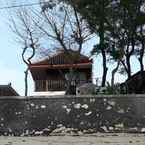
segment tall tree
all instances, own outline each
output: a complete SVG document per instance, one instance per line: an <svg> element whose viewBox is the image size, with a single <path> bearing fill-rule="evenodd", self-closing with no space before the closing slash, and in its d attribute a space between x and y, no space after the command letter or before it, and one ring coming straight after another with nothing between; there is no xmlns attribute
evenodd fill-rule
<svg viewBox="0 0 145 145"><path fill-rule="evenodd" d="M42 25L38 25L38 26L42 32L46 33L46 34L48 38L52 38L52 34L53 34L53 40L58 43L57 49L59 45L59 49L60 48L64 51L68 59L68 61L71 65L72 64L78 60L83 48L83 46L90 38L91 40L91 34L89 29L88 28L87 24L83 18L82 20L82 16L80 16L76 10L76 9L75 5L70 6L65 4L64 2L58 3L60 2L50 1L48 2L43 2L43 4L41 6L42 10L42 14L41 16L49 27L49 31L47 27L42 27ZM66 94L70 94L71 90L71 86L74 76L74 71L73 67L69 69L69 79L67 79L64 77L66 80L67 86L66 90ZM75 50L75 55L69 51L70 50ZM52 33L49 32L51 28ZM59 72L62 74L64 73Z"/></svg>
<svg viewBox="0 0 145 145"><path fill-rule="evenodd" d="M69 63L72 64L80 57L80 53L82 52L83 46L89 39L91 39L90 31L88 28L87 24L83 18L79 15L74 7L67 5L62 2L62 3L57 4L57 2L52 1L48 3L46 2L40 3L40 8L34 9L24 9L23 13L27 13L27 17L30 19L23 19L23 15L20 15L22 16L16 18L13 24L15 24L15 30L18 30L18 26L20 28L18 33L15 31L17 35L22 34L24 33L23 30L23 26L29 22L29 24L33 24L34 25L30 27L33 31L30 33L36 32L36 35L34 38L37 37L37 42L39 45L38 51L39 50L41 50L39 48L44 48L43 52L45 53L46 57L47 57L51 54L47 54L47 49L52 50L54 54L58 52L57 51L63 50L66 54ZM70 72L69 79L70 80L66 79L67 87L65 91L69 93L70 88L74 70L73 71L73 67L68 71ZM25 37L22 35L24 43L27 39L28 38L34 42L35 42L32 37L28 37L30 36ZM29 34L29 30L26 26L25 33L27 34ZM74 57L74 53L70 53L72 52L68 50L73 50L76 52ZM22 8L18 11L22 14ZM18 22L19 19L21 23L21 24L16 22ZM32 47L30 42L30 45L27 47ZM37 34L40 34L39 37ZM49 45L52 44L51 46ZM27 64L28 65L31 63Z"/></svg>
<svg viewBox="0 0 145 145"><path fill-rule="evenodd" d="M120 27L121 30L124 31L120 42L124 45L125 62L126 66L126 70L129 78L131 77L131 68L130 59L132 55L134 55L135 48L137 40L137 32L138 26L139 28L141 24L140 21L140 15L142 15L141 12L141 8L143 4L143 1L141 0L133 0L135 1L127 0L121 0L119 8L119 15L122 19L120 23L121 24Z"/></svg>
<svg viewBox="0 0 145 145"><path fill-rule="evenodd" d="M28 94L28 80L29 66L32 62L32 60L35 55L36 51L39 47L39 41L41 34L37 32L36 26L32 23L30 21L31 18L29 17L28 12L23 9L20 9L22 10L18 12L20 13L15 13L15 15L17 18L17 20L12 17L10 19L11 21L10 25L12 29L12 30L16 35L17 42L22 46L22 59L23 61L26 65L26 70L24 71L25 75L25 80L24 78L25 84L25 94L23 95L27 96Z"/></svg>
<svg viewBox="0 0 145 145"><path fill-rule="evenodd" d="M104 49L106 53L106 48L104 44L104 47L102 48L103 41L105 44L106 38L106 34L111 33L111 35L109 39L116 39L117 42L118 40L119 49L121 48L124 52L124 56L121 62L128 75L128 78L132 77L131 76L131 68L130 59L134 54L135 47L137 39L136 36L136 32L138 28L142 23L142 26L145 21L144 20L144 12L143 8L145 4L144 0L133 0L135 1L129 0L119 0L121 1L113 0L106 0L108 1L98 0L97 1L91 0L92 1L86 0L84 1L80 0L74 1L76 0L65 0L67 1L75 3L77 7L77 9L80 13L86 19L89 24L92 31L97 33L100 39L100 44L98 44L102 47L97 47L96 49L101 49L102 51L103 65L104 71L102 79L102 85L104 85L105 75L107 73L106 60ZM143 51L141 49L141 55Z"/></svg>
<svg viewBox="0 0 145 145"><path fill-rule="evenodd" d="M78 12L86 19L89 24L90 29L98 35L100 40L99 45L95 45L98 46L95 48L98 53L98 49L99 50L102 56L103 64L103 69L102 82L102 86L105 86L106 78L108 69L107 66L107 59L108 43L108 38L106 34L110 31L108 26L108 22L110 18L113 9L113 5L115 5L115 3L114 4L111 2L115 2L113 0L101 0L93 1L95 0L87 1L89 0L81 1L82 0L74 1L72 0L71 3L73 3L76 5L77 9Z"/></svg>

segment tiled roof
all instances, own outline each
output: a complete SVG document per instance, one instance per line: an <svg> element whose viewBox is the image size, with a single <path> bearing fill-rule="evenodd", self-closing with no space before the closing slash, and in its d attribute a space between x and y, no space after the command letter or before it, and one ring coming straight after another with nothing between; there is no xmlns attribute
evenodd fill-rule
<svg viewBox="0 0 145 145"><path fill-rule="evenodd" d="M19 96L19 94L12 88L10 84L6 85L0 85L0 96Z"/></svg>
<svg viewBox="0 0 145 145"><path fill-rule="evenodd" d="M80 54L79 55L77 51L71 51L73 50L69 51L70 54L69 55L65 52L60 52L50 57L45 59L31 64L31 65L35 66L33 65L53 65L68 64L73 63L75 64L80 63L78 64L84 63L88 63L93 62L89 59L90 58L84 55Z"/></svg>

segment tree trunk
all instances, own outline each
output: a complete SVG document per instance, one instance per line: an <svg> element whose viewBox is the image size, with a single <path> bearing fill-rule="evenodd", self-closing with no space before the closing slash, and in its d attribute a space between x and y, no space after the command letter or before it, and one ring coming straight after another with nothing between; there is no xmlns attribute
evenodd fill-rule
<svg viewBox="0 0 145 145"><path fill-rule="evenodd" d="M130 45L130 41L128 41L126 53L126 61L127 71L128 79L132 78L131 77L131 68L130 59L132 55L134 52L135 46L135 42L133 41L135 41L133 37L133 35L131 41L132 49L131 50L129 49Z"/></svg>
<svg viewBox="0 0 145 145"><path fill-rule="evenodd" d="M28 67L24 73L25 73L25 96L29 95L28 94L28 72L29 70Z"/></svg>
<svg viewBox="0 0 145 145"><path fill-rule="evenodd" d="M100 45L102 57L103 63L103 69L102 82L101 86L104 87L106 82L107 72L108 71L106 59L106 54L105 50L104 46L105 48L104 42L105 44L105 38L104 33L105 35L104 25L105 21L105 17L104 6L105 8L104 3L105 3L104 0L102 0L102 2L100 6L101 8L102 18L100 20L100 30L99 34L100 38Z"/></svg>
<svg viewBox="0 0 145 145"><path fill-rule="evenodd" d="M72 94L70 95L75 94L74 89L72 83L74 75L74 71L71 67L69 70L69 72L68 81L66 78L66 86L67 84L66 89L66 93L65 94L67 95L70 94L68 95ZM74 83L74 82L73 81L73 83Z"/></svg>
<svg viewBox="0 0 145 145"><path fill-rule="evenodd" d="M131 69L130 60L130 56L128 55L126 59L127 69L127 74L129 80L131 76Z"/></svg>
<svg viewBox="0 0 145 145"><path fill-rule="evenodd" d="M107 72L108 70L106 60L106 55L104 50L102 50L102 54L103 64L103 71L102 82L101 86L104 87L106 82Z"/></svg>
<svg viewBox="0 0 145 145"><path fill-rule="evenodd" d="M140 66L140 71L143 72L144 70L144 66L143 62L144 52L145 46L143 41L142 44L142 49L140 51L140 56L138 60L139 60Z"/></svg>
<svg viewBox="0 0 145 145"><path fill-rule="evenodd" d="M120 63L118 60L117 65L112 71L112 72L111 85L114 90L114 86L115 74L117 71L119 67Z"/></svg>

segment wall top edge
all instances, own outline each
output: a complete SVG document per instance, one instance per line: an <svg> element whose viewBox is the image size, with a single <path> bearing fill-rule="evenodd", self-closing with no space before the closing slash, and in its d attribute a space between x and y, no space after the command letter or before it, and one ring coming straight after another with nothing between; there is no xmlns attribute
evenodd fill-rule
<svg viewBox="0 0 145 145"><path fill-rule="evenodd" d="M14 100L25 100L29 99L27 100L32 99L49 99L47 98L51 99L55 99L59 98L57 99L61 98L65 99L66 98L71 98L69 99L74 98L145 98L145 94L127 94L123 95L119 94L121 95L64 95L48 96L0 96L0 100L10 99L11 101L11 99Z"/></svg>

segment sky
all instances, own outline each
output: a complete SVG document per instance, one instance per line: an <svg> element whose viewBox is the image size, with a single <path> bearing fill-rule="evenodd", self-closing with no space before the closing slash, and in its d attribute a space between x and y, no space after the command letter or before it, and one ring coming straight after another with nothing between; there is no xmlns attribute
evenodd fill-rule
<svg viewBox="0 0 145 145"><path fill-rule="evenodd" d="M22 60L21 56L22 50L20 44L17 43L15 38L16 38L9 26L9 21L8 14L6 10L0 10L0 49L0 85L7 85L8 83L12 83L12 87L21 95L25 94L24 93L24 75L25 65ZM33 82L31 77L29 74L29 93L30 95L33 89ZM2 1L0 0L0 7L4 7L7 6L6 3L6 1ZM17 3L19 4L19 0Z"/></svg>
<svg viewBox="0 0 145 145"><path fill-rule="evenodd" d="M11 82L12 83L12 87L21 95L24 95L24 71L26 67L22 60L21 56L22 50L20 44L18 44L15 40L15 36L9 27L8 22L8 14L6 10L0 10L0 45L0 85L4 85L9 83ZM99 78L99 80L101 79L102 71L102 66L101 68L102 62L100 57L97 57L94 62L93 69L93 78ZM34 89L33 85L33 81L31 76L29 73L29 93L27 94L31 95ZM138 68L137 60L136 62L134 57L133 59L132 57L132 62L133 72L136 72ZM12 2L11 0L0 0L0 7L5 7L7 3ZM86 50L88 50L93 47L94 41L96 41L97 40L93 40L86 45ZM125 77L121 76L118 74L117 73L116 80L117 82L121 81L121 82L125 80ZM20 2L19 0L15 0L14 3L15 4L20 4ZM110 79L111 77L110 72L108 72L108 78ZM26 3L30 2L31 3L32 1L25 0ZM113 68L113 65L111 65L109 66Z"/></svg>

